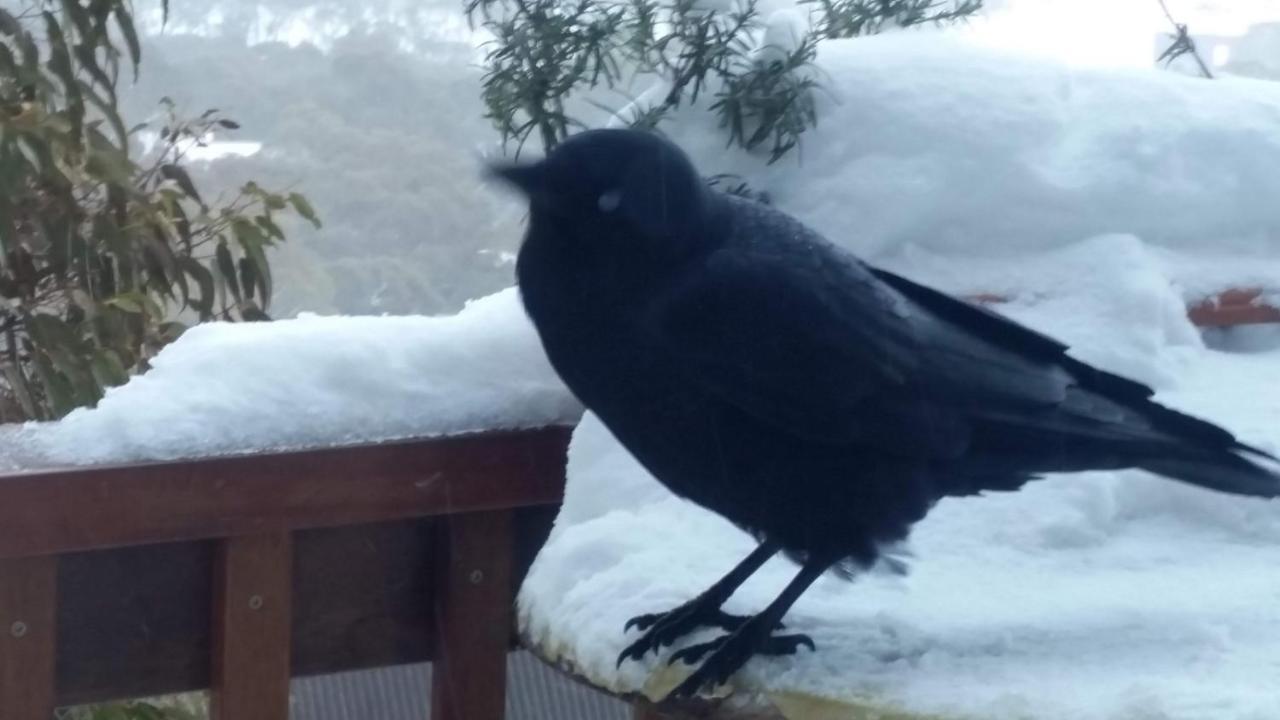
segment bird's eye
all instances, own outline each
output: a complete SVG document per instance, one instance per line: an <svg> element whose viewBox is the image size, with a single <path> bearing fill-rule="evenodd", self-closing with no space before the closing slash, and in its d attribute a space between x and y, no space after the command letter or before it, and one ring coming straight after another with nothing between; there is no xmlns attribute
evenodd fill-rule
<svg viewBox="0 0 1280 720"><path fill-rule="evenodd" d="M617 209L620 205L622 198L620 190L612 190L602 193L597 199L598 208L603 212L609 213Z"/></svg>

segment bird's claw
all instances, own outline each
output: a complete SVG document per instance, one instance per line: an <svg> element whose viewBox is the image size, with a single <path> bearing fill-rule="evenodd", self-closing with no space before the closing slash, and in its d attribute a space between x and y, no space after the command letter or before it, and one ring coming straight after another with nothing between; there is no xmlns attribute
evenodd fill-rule
<svg viewBox="0 0 1280 720"><path fill-rule="evenodd" d="M775 656L792 655L802 646L807 647L811 652L817 649L809 635L799 634L771 636L753 653L757 655ZM709 653L721 647L730 636L725 635L708 642L691 645L676 651L668 660L668 664L673 664L677 661L681 661L688 665L696 664Z"/></svg>
<svg viewBox="0 0 1280 720"><path fill-rule="evenodd" d="M616 665L620 667L622 663L628 659L640 660L650 651L655 651L672 644L681 637L701 627L717 627L728 632L735 632L750 620L750 616L734 615L719 609L705 611L698 606L698 598L667 612L643 614L632 618L625 623L624 632L634 628L646 633L620 653ZM778 623L776 629L784 628L783 623Z"/></svg>
<svg viewBox="0 0 1280 720"><path fill-rule="evenodd" d="M668 699L695 696L701 688L713 688L723 684L754 655L792 655L803 645L814 651L817 647L809 636L802 634L760 636L760 632L749 622L735 632L712 641L683 648L672 655L669 662L673 663L678 660L690 665L695 664L708 655L706 661L669 693Z"/></svg>
<svg viewBox="0 0 1280 720"><path fill-rule="evenodd" d="M636 616L628 620L624 626L624 633L634 628L643 632L655 624L664 617L667 613L649 613Z"/></svg>
<svg viewBox="0 0 1280 720"><path fill-rule="evenodd" d="M721 610L717 610L709 613L702 613L699 618L699 626L717 627L727 631L735 630L748 620L751 616L730 614ZM634 629L644 632L675 610L664 613L649 613L636 616L627 621L624 627L624 632ZM785 624L779 623L776 628L781 629L785 628Z"/></svg>

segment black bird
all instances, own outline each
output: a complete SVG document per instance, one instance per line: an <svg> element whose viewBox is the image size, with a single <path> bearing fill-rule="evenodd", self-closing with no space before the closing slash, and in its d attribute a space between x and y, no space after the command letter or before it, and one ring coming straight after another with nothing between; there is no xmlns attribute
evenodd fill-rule
<svg viewBox="0 0 1280 720"><path fill-rule="evenodd" d="M653 475L675 493L718 513L759 538L759 547L707 591L671 611L636 617L627 624L644 632L618 659L639 659L701 626L721 626L728 634L672 655L691 664L707 658L671 695L686 696L728 680L753 654L787 654L814 643L804 634L778 634L784 614L813 581L830 569L849 572L870 566L942 497L1014 490L1041 474L1135 467L1218 491L1270 498L1280 494L1280 474L1254 461L1276 458L1240 443L1223 428L1154 403L1150 388L1071 358L1063 344L992 313L861 261L777 209L709 189L681 149L657 135L629 130L594 130L572 136L537 163L492 168L530 198L530 224L516 263L521 296L553 366L567 385ZM752 617L729 616L720 608L742 582L779 551L793 558L802 568L771 605Z"/></svg>

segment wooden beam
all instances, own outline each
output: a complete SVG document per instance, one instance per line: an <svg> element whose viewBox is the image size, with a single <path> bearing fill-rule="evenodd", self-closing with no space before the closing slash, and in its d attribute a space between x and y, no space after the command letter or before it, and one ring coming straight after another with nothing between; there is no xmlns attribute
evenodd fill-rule
<svg viewBox="0 0 1280 720"><path fill-rule="evenodd" d="M69 554L59 558L58 706L209 688L216 541L194 541ZM345 527L314 529L294 532L292 665L294 677L428 661L435 645L433 619L437 525L445 520L441 517ZM553 525L555 505L515 510L513 594Z"/></svg>
<svg viewBox="0 0 1280 720"><path fill-rule="evenodd" d="M432 672L432 720L502 720L505 711L506 652L511 635L513 584L512 579L512 514L508 509L451 516L440 521L438 534L434 614L437 641Z"/></svg>
<svg viewBox="0 0 1280 720"><path fill-rule="evenodd" d="M55 709L57 557L0 560L0 718L7 720L50 720Z"/></svg>
<svg viewBox="0 0 1280 720"><path fill-rule="evenodd" d="M288 532L273 532L228 539L220 543L215 562L210 710L211 720L287 720L289 713L289 683L291 674L292 538Z"/></svg>
<svg viewBox="0 0 1280 720"><path fill-rule="evenodd" d="M491 433L390 444L113 467L90 467L0 476L0 558L16 557L307 528L339 526L452 513L558 503L562 493L569 428L554 428L523 432Z"/></svg>

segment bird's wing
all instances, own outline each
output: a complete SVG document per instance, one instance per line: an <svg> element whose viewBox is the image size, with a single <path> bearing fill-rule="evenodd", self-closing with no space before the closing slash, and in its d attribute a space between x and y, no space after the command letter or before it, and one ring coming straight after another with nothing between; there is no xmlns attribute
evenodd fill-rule
<svg viewBox="0 0 1280 720"><path fill-rule="evenodd" d="M862 437L873 420L862 412L863 402L879 393L904 384L917 365L917 345L912 328L901 316L901 298L884 287L857 260L832 253L758 247L717 250L656 296L644 321L648 337L695 385L779 428L808 438L844 441Z"/></svg>
<svg viewBox="0 0 1280 720"><path fill-rule="evenodd" d="M999 356L1017 358L1019 363L1039 367L1050 382L1052 404L1038 408L1016 403L991 402L983 383L953 383L951 392L968 406L968 413L973 417L1064 436L1146 443L1189 442L1202 446L1267 455L1259 450L1239 443L1231 433L1213 424L1151 402L1153 390L1145 384L1096 368L1070 356L1066 345L996 314L884 270L871 268L876 277L910 300L912 304L943 322L944 331L930 334L926 347L941 361L927 375L932 379L971 380L975 371L971 363L957 362L957 350L975 343L998 350Z"/></svg>
<svg viewBox="0 0 1280 720"><path fill-rule="evenodd" d="M878 449L915 456L951 457L967 452L975 426L1003 428L1030 438L1027 452L1057 452L1069 438L1102 443L1166 442L1183 431L1222 442L1231 436L1211 425L1168 411L1145 401L1152 393L1146 386L1090 367L1067 356L1065 345L980 308L864 264L823 242L732 246L715 252L658 295L645 322L650 340L699 388L782 430L817 441L874 443Z"/></svg>

